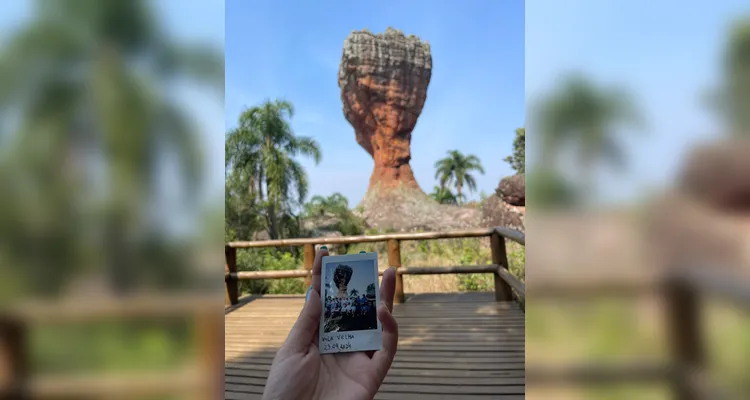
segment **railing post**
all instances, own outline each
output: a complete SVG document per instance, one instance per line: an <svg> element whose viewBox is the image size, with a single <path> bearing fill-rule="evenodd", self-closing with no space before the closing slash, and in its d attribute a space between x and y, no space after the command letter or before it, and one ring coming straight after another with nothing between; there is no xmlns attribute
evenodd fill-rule
<svg viewBox="0 0 750 400"><path fill-rule="evenodd" d="M28 370L27 370L25 325L20 321L14 318L0 320L0 398L25 398L26 381Z"/></svg>
<svg viewBox="0 0 750 400"><path fill-rule="evenodd" d="M207 380L204 383L205 395L200 397L207 399L219 399L223 397L224 379L224 370L223 366L224 360L223 354L224 342L224 329L223 316L205 306L204 305L195 315L196 345L198 350L199 360L202 370L201 378Z"/></svg>
<svg viewBox="0 0 750 400"><path fill-rule="evenodd" d="M398 269L402 266L401 262L400 247L400 241L393 239L387 241L388 255L388 264L396 269L396 276L394 302L395 304L399 304L403 303L405 299L403 287L403 279L402 275L398 274Z"/></svg>
<svg viewBox="0 0 750 400"><path fill-rule="evenodd" d="M508 270L508 263L505 239L496 232L491 233L491 243L492 263ZM504 281L500 275L496 272L494 273L495 299L497 301L512 301L513 297L510 286Z"/></svg>
<svg viewBox="0 0 750 400"><path fill-rule="evenodd" d="M312 281L312 268L314 263L315 255L315 246L312 244L304 244L304 269L310 273L306 276L304 281L305 283L305 291L311 285Z"/></svg>
<svg viewBox="0 0 750 400"><path fill-rule="evenodd" d="M674 399L693 400L704 399L701 388L696 385L700 384L696 379L705 363L705 353L702 340L701 329L700 307L698 293L686 283L673 278L666 281L665 291L667 326L674 366L675 377L672 383Z"/></svg>
<svg viewBox="0 0 750 400"><path fill-rule="evenodd" d="M234 305L238 304L239 294L239 283L236 277L237 270L236 255L236 249L225 244L225 273L230 275L225 277L226 290L225 303L227 305Z"/></svg>

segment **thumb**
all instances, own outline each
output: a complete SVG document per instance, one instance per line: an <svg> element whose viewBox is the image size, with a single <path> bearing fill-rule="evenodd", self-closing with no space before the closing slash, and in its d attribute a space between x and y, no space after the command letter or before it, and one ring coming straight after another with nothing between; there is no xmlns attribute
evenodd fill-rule
<svg viewBox="0 0 750 400"><path fill-rule="evenodd" d="M311 290L300 314L297 320L292 328L282 349L294 353L305 353L312 343L319 326L321 310L320 296L316 290Z"/></svg>

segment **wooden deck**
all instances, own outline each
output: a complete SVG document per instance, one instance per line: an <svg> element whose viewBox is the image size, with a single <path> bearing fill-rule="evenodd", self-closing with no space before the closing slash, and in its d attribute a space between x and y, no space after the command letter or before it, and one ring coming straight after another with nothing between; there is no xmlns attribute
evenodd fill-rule
<svg viewBox="0 0 750 400"><path fill-rule="evenodd" d="M455 399L523 399L525 391L525 318L517 303L495 303L493 293L453 293L449 294L427 294L410 296L404 304L394 306L394 314L399 324L400 337L398 351L391 369L375 399L398 399L416 400ZM276 351L285 339L303 304L303 296L285 296L281 297L265 297L242 302L226 313L225 321L225 399L260 399L271 363Z"/></svg>

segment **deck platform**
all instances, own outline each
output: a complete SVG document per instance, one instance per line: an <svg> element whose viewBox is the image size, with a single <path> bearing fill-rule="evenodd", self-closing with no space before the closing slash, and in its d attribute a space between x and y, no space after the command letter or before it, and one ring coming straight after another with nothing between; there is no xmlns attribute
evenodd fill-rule
<svg viewBox="0 0 750 400"><path fill-rule="evenodd" d="M399 324L399 346L393 365L375 398L385 400L397 399L412 400L464 399L468 400L523 399L525 391L525 317L517 303L495 302L493 293L452 293L448 294L424 294L408 296L406 303L394 306L394 314ZM287 336L303 305L304 296L267 296L245 299L227 311L225 318L225 399L260 399L274 355Z"/></svg>

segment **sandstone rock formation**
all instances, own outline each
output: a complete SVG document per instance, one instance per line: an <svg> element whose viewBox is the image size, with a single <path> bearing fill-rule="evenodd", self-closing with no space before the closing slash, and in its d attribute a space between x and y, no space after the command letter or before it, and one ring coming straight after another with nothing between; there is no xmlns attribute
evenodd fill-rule
<svg viewBox="0 0 750 400"><path fill-rule="evenodd" d="M698 147L689 155L681 175L680 181L681 189L686 195L711 207L726 210L750 210L750 180L747 175L750 170L750 139L732 139Z"/></svg>
<svg viewBox="0 0 750 400"><path fill-rule="evenodd" d="M410 145L412 132L426 100L426 92L431 78L432 60L429 44L412 35L407 37L399 31L389 28L385 33L375 35L366 31L357 31L350 34L345 41L338 79L345 116L355 130L357 142L373 157L375 164L368 191L379 189L386 192L398 187L420 190L409 164L411 157Z"/></svg>
<svg viewBox="0 0 750 400"><path fill-rule="evenodd" d="M525 206L525 175L519 174L503 178L500 182L496 191L497 196L507 203L514 206Z"/></svg>
<svg viewBox="0 0 750 400"><path fill-rule="evenodd" d="M505 202L498 196L490 196L481 204L482 222L484 227L497 226L501 226L525 232L525 227L524 223L525 215L525 208L511 205Z"/></svg>

